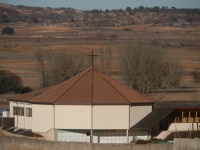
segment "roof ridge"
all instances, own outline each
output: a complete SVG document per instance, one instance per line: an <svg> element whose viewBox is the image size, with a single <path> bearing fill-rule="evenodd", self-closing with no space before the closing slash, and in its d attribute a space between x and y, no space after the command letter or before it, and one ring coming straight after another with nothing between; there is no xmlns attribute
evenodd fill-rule
<svg viewBox="0 0 200 150"><path fill-rule="evenodd" d="M105 75L109 78L117 82L123 86L124 86L129 89L133 91L146 98L153 102L155 102L148 97L133 89L132 89L126 85L125 85L118 81L107 75L96 69L96 71L97 71Z"/></svg>
<svg viewBox="0 0 200 150"><path fill-rule="evenodd" d="M86 70L83 72L81 73L86 73L84 75L73 84L68 88L69 89L64 92L58 97L57 98L56 100L51 103L54 103L63 95L68 91L81 79L93 68L88 68L90 69ZM77 77L76 76L80 75L81 74L79 74L75 76L70 79ZM66 83L68 81L67 79ZM63 84L66 82L62 83Z"/></svg>
<svg viewBox="0 0 200 150"><path fill-rule="evenodd" d="M122 95L122 98L123 96L126 100L127 102L128 100L128 103L132 104L131 103L121 92L118 91L120 90L118 90L106 79L98 72L101 72L95 69L96 72L108 83L121 95ZM101 73L103 74L102 71ZM104 75L105 75L105 74L104 73ZM107 75L106 74L106 76L107 76ZM114 80L114 79L113 78L113 80ZM116 81L116 80L115 79L115 81Z"/></svg>

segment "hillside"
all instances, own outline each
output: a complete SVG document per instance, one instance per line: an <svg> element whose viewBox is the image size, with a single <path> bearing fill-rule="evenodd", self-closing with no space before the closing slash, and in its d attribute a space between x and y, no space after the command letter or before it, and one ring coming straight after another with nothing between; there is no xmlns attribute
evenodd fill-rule
<svg viewBox="0 0 200 150"><path fill-rule="evenodd" d="M141 6L137 8L132 9L128 7L124 10L121 9L117 10L107 10L103 11L98 9L87 11L89 10L82 11L71 8L56 8L44 7L46 8L39 7L15 6L7 4L0 4L0 23L11 23L24 22L28 24L40 24L44 25L55 24L62 24L66 26L73 27L108 27L125 26L139 24L169 25L179 26L198 25L200 22L200 9L177 9L173 7L171 8L164 7L160 8L156 6L151 8Z"/></svg>

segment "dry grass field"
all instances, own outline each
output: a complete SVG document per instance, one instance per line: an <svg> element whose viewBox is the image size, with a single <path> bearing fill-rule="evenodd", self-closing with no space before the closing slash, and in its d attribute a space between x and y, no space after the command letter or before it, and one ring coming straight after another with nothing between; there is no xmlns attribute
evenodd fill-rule
<svg viewBox="0 0 200 150"><path fill-rule="evenodd" d="M164 49L182 63L184 68L184 72L182 78L179 92L168 93L164 99L169 100L200 100L200 85L193 83L190 74L192 70L200 70L200 26L179 28L180 27L158 26L154 26L150 24L140 25L135 25L122 27L86 28L74 28L66 27L63 25L57 25L43 26L39 25L35 26L28 26L25 24L12 24L16 34L11 36L5 35L0 35L0 68L8 70L21 76L22 79L25 86L29 86L36 90L40 87L39 82L39 75L36 70L36 62L34 56L35 50L39 48L44 51L48 50L58 52L67 51L81 55L85 59L90 59L86 56L94 49L95 54L99 54L100 45L104 46L110 44L113 56L111 67L111 76L117 80L122 81L119 74L118 57L119 50L123 50L123 44L130 40L139 39L143 41L147 41L153 39L153 38L160 39L165 46ZM117 35L117 39L112 40L109 36L113 34ZM99 59L98 56L95 60L96 66L98 69ZM150 95L153 99L157 99L159 94ZM123 31L124 28L130 28L132 31ZM98 38L98 34L104 35L103 39ZM4 26L6 25L0 25L0 31Z"/></svg>

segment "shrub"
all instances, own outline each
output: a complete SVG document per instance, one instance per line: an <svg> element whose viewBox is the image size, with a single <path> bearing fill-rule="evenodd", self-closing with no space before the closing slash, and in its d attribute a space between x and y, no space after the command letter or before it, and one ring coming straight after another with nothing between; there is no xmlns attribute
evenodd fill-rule
<svg viewBox="0 0 200 150"><path fill-rule="evenodd" d="M2 29L2 34L13 34L14 33L14 29L10 27L6 27Z"/></svg>
<svg viewBox="0 0 200 150"><path fill-rule="evenodd" d="M33 24L34 23L39 23L39 19L35 17L32 19Z"/></svg>
<svg viewBox="0 0 200 150"><path fill-rule="evenodd" d="M111 34L110 37L112 40L116 40L118 38L116 34Z"/></svg>
<svg viewBox="0 0 200 150"><path fill-rule="evenodd" d="M20 92L20 94L24 94L32 91L34 90L28 86L26 86L22 88Z"/></svg>
<svg viewBox="0 0 200 150"><path fill-rule="evenodd" d="M150 142L143 140L139 140L135 142L137 143L135 144L146 144Z"/></svg>
<svg viewBox="0 0 200 150"><path fill-rule="evenodd" d="M124 28L123 31L131 31L131 29L129 28Z"/></svg>
<svg viewBox="0 0 200 150"><path fill-rule="evenodd" d="M21 79L18 75L14 74L7 70L0 70L0 93L6 93L15 91L13 92L18 93L19 93L23 87L23 83Z"/></svg>

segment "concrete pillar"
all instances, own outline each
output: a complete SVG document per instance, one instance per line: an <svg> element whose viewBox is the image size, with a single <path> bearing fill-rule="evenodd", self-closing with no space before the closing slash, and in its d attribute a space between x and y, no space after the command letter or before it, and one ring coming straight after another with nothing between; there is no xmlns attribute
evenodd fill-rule
<svg viewBox="0 0 200 150"><path fill-rule="evenodd" d="M176 119L176 112L175 110L174 122L176 123L177 122Z"/></svg>
<svg viewBox="0 0 200 150"><path fill-rule="evenodd" d="M189 122L191 122L191 112L189 111L188 123Z"/></svg>
<svg viewBox="0 0 200 150"><path fill-rule="evenodd" d="M181 121L183 124L184 120L183 122L184 118L184 111L182 111L182 121Z"/></svg>
<svg viewBox="0 0 200 150"><path fill-rule="evenodd" d="M127 143L128 145L129 141L129 130L127 129L126 131Z"/></svg>
<svg viewBox="0 0 200 150"><path fill-rule="evenodd" d="M89 131L91 132L90 135L90 142L93 143L93 130Z"/></svg>
<svg viewBox="0 0 200 150"><path fill-rule="evenodd" d="M196 110L195 121L196 122L198 122L198 112Z"/></svg>

